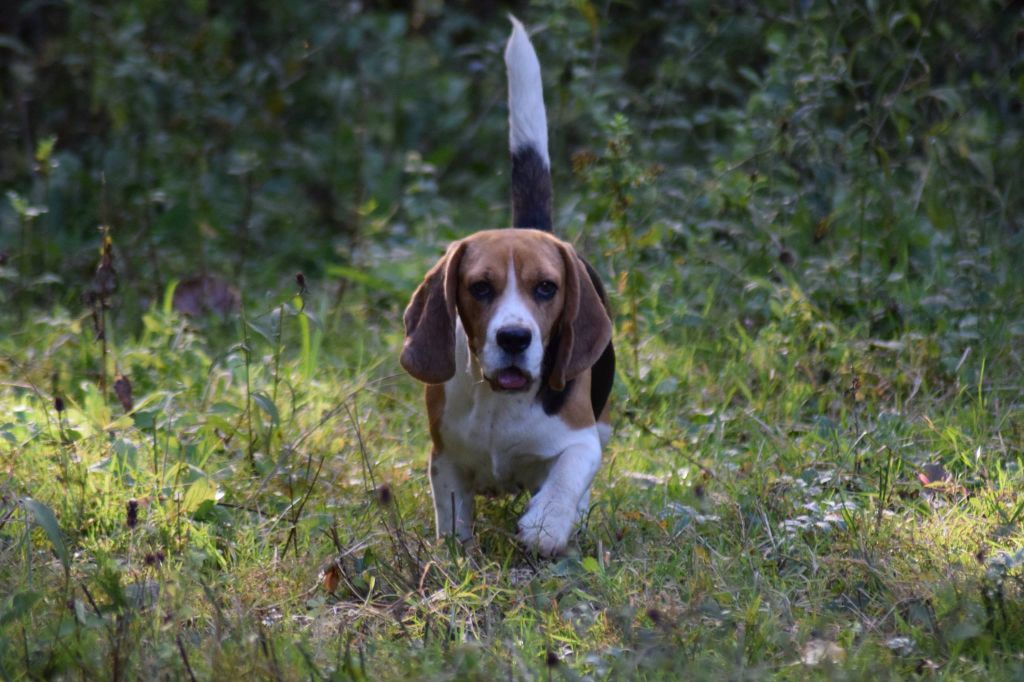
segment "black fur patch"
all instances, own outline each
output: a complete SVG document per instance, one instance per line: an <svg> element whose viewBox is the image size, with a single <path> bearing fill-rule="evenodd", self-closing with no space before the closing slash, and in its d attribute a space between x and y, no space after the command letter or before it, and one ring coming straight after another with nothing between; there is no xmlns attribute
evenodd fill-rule
<svg viewBox="0 0 1024 682"><path fill-rule="evenodd" d="M614 381L615 365L615 355L613 345L610 341L604 352L592 368L591 381L591 400L596 420L599 417L608 401Z"/></svg>
<svg viewBox="0 0 1024 682"><path fill-rule="evenodd" d="M542 366L540 386L537 396L546 415L555 415L562 409L574 385L574 380L568 381L564 389L560 391L556 391L549 386L551 372L560 342L560 333L554 332L545 350Z"/></svg>
<svg viewBox="0 0 1024 682"><path fill-rule="evenodd" d="M512 155L511 187L513 215L512 226L519 228L533 228L548 232L552 232L552 187L550 171L545 165L539 153L533 147L526 147L516 150Z"/></svg>
<svg viewBox="0 0 1024 682"><path fill-rule="evenodd" d="M591 369L591 401L595 419L599 417L608 401L614 380L615 358L613 344L610 342L601 356ZM559 338L555 335L545 352L544 367L541 377L541 385L537 395L545 414L551 416L559 413L570 396L575 384L575 380L568 381L564 389L560 391L553 390L548 384L551 366L558 347Z"/></svg>
<svg viewBox="0 0 1024 682"><path fill-rule="evenodd" d="M592 368L591 383L591 399L596 419L601 414L609 398L614 380L615 367L616 363L613 344L610 340L608 345L598 360ZM581 259L600 299L606 310L610 312L606 293L602 282L596 271L585 259Z"/></svg>

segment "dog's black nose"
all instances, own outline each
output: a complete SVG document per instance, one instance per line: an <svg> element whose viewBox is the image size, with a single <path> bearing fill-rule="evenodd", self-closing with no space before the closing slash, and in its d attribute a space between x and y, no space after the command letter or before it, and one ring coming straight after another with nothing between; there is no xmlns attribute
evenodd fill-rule
<svg viewBox="0 0 1024 682"><path fill-rule="evenodd" d="M526 349L531 343L532 335L531 330L521 327L505 327L498 330L496 336L496 340L499 347L511 354L519 353Z"/></svg>

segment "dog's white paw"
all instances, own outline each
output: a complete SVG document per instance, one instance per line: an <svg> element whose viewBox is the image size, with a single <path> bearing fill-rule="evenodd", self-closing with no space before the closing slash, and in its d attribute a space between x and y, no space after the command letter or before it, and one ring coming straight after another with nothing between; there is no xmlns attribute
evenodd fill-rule
<svg viewBox="0 0 1024 682"><path fill-rule="evenodd" d="M577 514L577 508L537 496L529 504L526 512L518 523L517 540L527 548L547 557L557 556L563 553L569 541Z"/></svg>

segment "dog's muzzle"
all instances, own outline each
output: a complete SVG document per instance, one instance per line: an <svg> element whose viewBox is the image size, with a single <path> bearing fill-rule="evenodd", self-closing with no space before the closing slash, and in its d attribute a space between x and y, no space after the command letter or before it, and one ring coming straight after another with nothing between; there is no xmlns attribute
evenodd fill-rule
<svg viewBox="0 0 1024 682"><path fill-rule="evenodd" d="M531 330L525 327L517 326L509 326L498 329L495 338L496 343L510 361L508 365L495 373L488 380L494 390L505 391L519 391L527 389L532 382L533 378L530 373L522 369L516 361L529 347L533 338L533 334Z"/></svg>

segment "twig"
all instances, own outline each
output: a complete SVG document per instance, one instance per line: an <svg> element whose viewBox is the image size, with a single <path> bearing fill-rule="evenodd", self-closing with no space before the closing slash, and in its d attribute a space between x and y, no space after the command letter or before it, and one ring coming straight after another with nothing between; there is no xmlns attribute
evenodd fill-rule
<svg viewBox="0 0 1024 682"><path fill-rule="evenodd" d="M286 539L282 555L286 554L289 544L294 541L296 556L298 558L298 549L296 533L297 525L303 510L317 482L327 455L322 455L312 480L299 504L296 508L292 520L292 526Z"/></svg>
<svg viewBox="0 0 1024 682"><path fill-rule="evenodd" d="M239 305L240 310L245 358L246 402L245 414L247 422L248 439L247 446L247 454L250 467L255 474L257 470L254 454L255 452L254 435L252 421L252 394L250 364L251 360L251 350L248 332L248 323L245 311L244 298Z"/></svg>
<svg viewBox="0 0 1024 682"><path fill-rule="evenodd" d="M369 457L363 440L359 423L346 401L343 405L355 433L365 471L370 481L371 487L371 491L377 489L377 486L372 466L369 461Z"/></svg>
<svg viewBox="0 0 1024 682"><path fill-rule="evenodd" d="M181 658L185 667L191 682L196 682L196 678L190 664L180 633L176 637L177 644Z"/></svg>
<svg viewBox="0 0 1024 682"><path fill-rule="evenodd" d="M671 449L678 455L685 460L700 469L702 473L715 480L720 480L713 470L701 463L694 457L680 448L668 438L653 431L645 424L637 422L636 423L644 433L657 439L662 445Z"/></svg>

